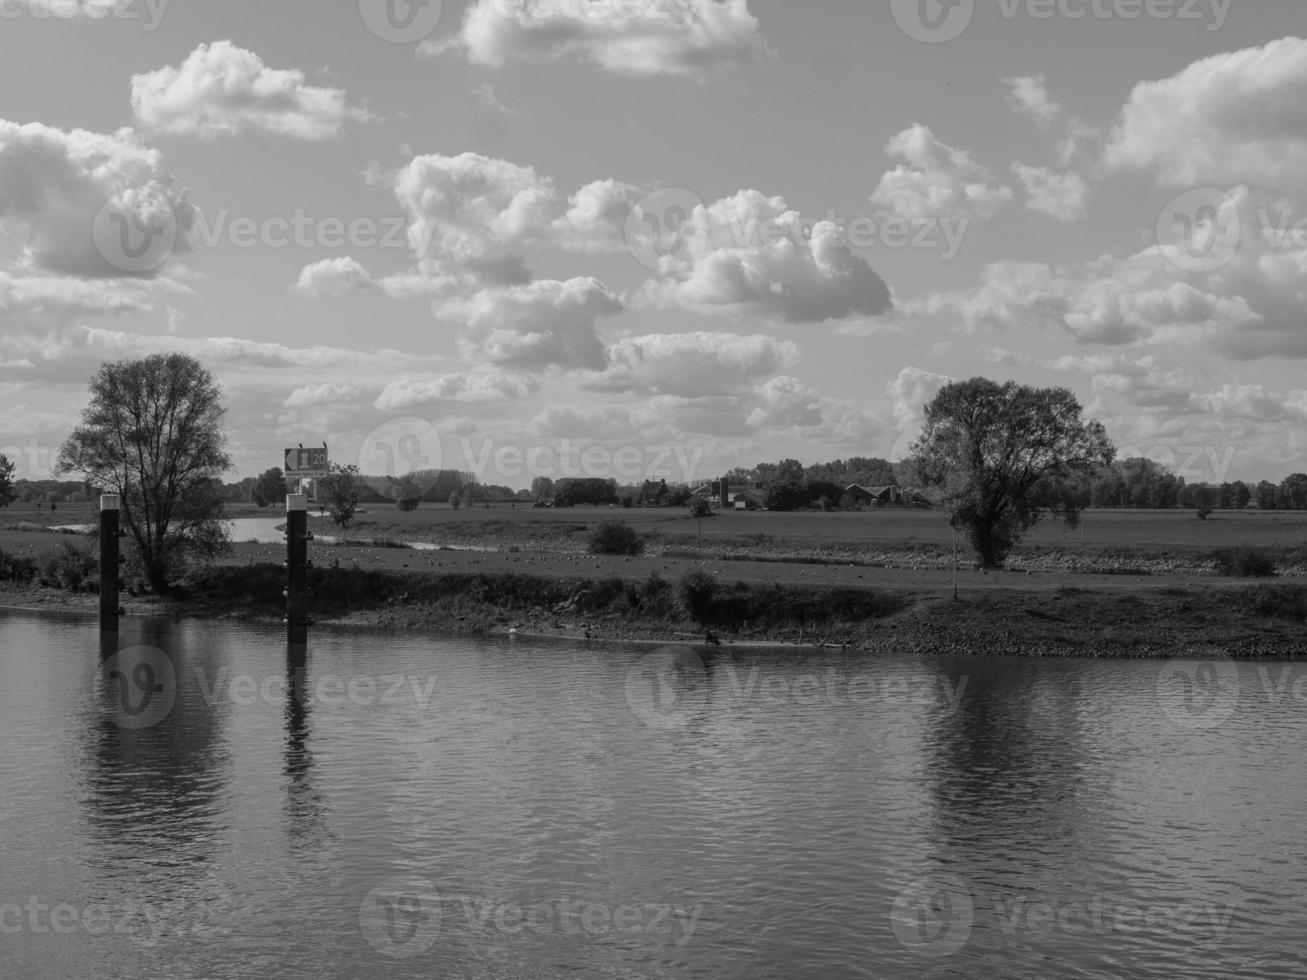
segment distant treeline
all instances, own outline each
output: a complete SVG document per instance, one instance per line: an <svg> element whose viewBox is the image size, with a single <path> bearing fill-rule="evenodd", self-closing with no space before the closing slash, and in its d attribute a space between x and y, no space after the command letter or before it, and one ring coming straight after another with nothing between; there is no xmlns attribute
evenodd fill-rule
<svg viewBox="0 0 1307 980"><path fill-rule="evenodd" d="M1144 458L1129 458L1082 477L1064 489L1084 508L1109 508L1227 510L1255 507L1265 510L1307 510L1307 473L1294 473L1277 484L1269 481L1189 482L1157 462ZM364 476L363 503L380 504L408 498L425 503L446 503L454 493L466 504L546 501L561 504L640 504L645 484L619 484L616 480L536 478L529 490L480 483L472 472L432 469L400 478ZM751 468L734 468L723 475L734 484L760 487L772 509L829 508L854 506L845 491L851 484L869 488L893 485L916 488L921 484L911 460L898 463L875 457L854 457L806 466L793 459L761 463ZM19 481L15 485L20 500L87 500L85 485L74 481ZM228 502L259 502L258 481L273 476L273 486L281 486L279 469L225 486ZM692 491L720 477L707 477L687 483L667 482L668 493L657 498L660 505L685 505Z"/></svg>

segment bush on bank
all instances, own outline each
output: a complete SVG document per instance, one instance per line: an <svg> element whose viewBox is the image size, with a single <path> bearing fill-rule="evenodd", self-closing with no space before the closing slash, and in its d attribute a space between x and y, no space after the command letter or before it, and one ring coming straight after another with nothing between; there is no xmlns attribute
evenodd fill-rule
<svg viewBox="0 0 1307 980"><path fill-rule="evenodd" d="M621 579L577 580L515 574L434 574L316 567L307 573L311 609L320 616L347 615L397 604L445 608L493 621L496 616L508 619L536 617L607 617L663 624L686 623L729 630L805 628L841 623L858 623L892 614L903 607L903 599L866 590L744 583L706 585L704 573L690 573L675 586L655 573L642 580ZM259 565L244 567L212 567L188 582L187 594L218 605L272 613L284 609L285 570L278 565Z"/></svg>

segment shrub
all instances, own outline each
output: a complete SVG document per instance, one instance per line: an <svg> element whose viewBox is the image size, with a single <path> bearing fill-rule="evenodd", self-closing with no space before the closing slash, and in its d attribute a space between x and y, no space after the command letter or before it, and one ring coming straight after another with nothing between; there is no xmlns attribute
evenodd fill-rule
<svg viewBox="0 0 1307 980"><path fill-rule="evenodd" d="M699 623L710 622L713 616L715 602L718 590L718 582L713 576L705 572L692 572L682 578L679 589L681 601L690 617Z"/></svg>
<svg viewBox="0 0 1307 980"><path fill-rule="evenodd" d="M1307 621L1307 590L1300 586L1256 586L1239 599L1244 602L1257 614L1262 617L1302 622Z"/></svg>
<svg viewBox="0 0 1307 980"><path fill-rule="evenodd" d="M1219 573L1228 576L1251 577L1272 577L1276 575L1276 564L1272 556L1264 551L1253 548L1234 547L1219 549L1212 553Z"/></svg>
<svg viewBox="0 0 1307 980"><path fill-rule="evenodd" d="M644 539L626 522L618 520L602 522L589 541L589 553L595 555L640 555L644 547Z"/></svg>
<svg viewBox="0 0 1307 980"><path fill-rule="evenodd" d="M37 569L36 564L31 558L11 554L0 548L0 581L23 583L31 581L36 575Z"/></svg>
<svg viewBox="0 0 1307 980"><path fill-rule="evenodd" d="M396 506L399 511L404 512L410 512L415 511L419 508L420 502L420 498L408 498L406 499L400 499L396 500Z"/></svg>
<svg viewBox="0 0 1307 980"><path fill-rule="evenodd" d="M713 516L714 513L708 500L701 497L691 498L689 505L689 513L692 518L700 518Z"/></svg>
<svg viewBox="0 0 1307 980"><path fill-rule="evenodd" d="M42 585L61 588L75 592L90 588L98 577L98 562L91 550L70 541L61 541L58 547L43 557L40 566L40 577Z"/></svg>

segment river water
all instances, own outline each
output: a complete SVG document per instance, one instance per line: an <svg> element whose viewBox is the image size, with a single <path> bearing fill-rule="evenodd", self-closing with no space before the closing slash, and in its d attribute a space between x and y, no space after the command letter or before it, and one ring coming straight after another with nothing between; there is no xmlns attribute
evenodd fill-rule
<svg viewBox="0 0 1307 980"><path fill-rule="evenodd" d="M316 632L299 670L277 632L216 624L128 623L119 641L102 649L92 620L0 612L0 976L44 978L429 977L453 978L1280 977L1307 976L1307 702L1307 665L938 658L718 648L714 653Z"/></svg>

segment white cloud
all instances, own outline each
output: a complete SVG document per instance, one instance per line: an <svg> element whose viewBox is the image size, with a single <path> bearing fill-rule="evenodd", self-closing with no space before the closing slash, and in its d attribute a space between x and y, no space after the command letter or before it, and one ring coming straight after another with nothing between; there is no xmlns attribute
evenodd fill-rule
<svg viewBox="0 0 1307 980"><path fill-rule="evenodd" d="M902 369L894 380L886 386L890 396L893 416L901 432L915 436L921 428L925 417L924 409L942 387L954 380L949 376L910 366Z"/></svg>
<svg viewBox="0 0 1307 980"><path fill-rule="evenodd" d="M621 246L624 223L638 191L616 181L600 181L583 187L565 204L551 181L533 168L473 153L453 157L434 155L417 157L398 173L393 184L397 199L410 217L410 240L414 253L435 269L446 270L456 268L496 278L496 262L515 261L512 253L531 245L544 244L577 251L611 251ZM513 272L518 283L528 278L522 271Z"/></svg>
<svg viewBox="0 0 1307 980"><path fill-rule="evenodd" d="M177 191L162 167L159 152L142 144L129 129L105 135L81 130L64 131L36 123L21 125L0 119L0 230L18 223L26 232L24 263L35 269L72 276L118 278L128 274L102 251L106 242L96 240L97 229L113 231L115 220L125 229L149 227L169 230L173 234L172 254L187 252L195 213L183 192ZM156 276L163 264L137 274L143 279Z"/></svg>
<svg viewBox="0 0 1307 980"><path fill-rule="evenodd" d="M0 270L0 317L39 312L56 315L75 314L117 314L149 311L154 305L143 284L132 280L111 282L55 276L15 276Z"/></svg>
<svg viewBox="0 0 1307 980"><path fill-rule="evenodd" d="M1085 218L1090 188L1082 177L1073 171L1060 174L1044 167L1027 166L1018 162L1013 164L1012 170L1021 179L1028 197L1027 208L1067 222L1075 222Z"/></svg>
<svg viewBox="0 0 1307 980"><path fill-rule="evenodd" d="M663 279L646 284L642 296L655 305L676 306L707 313L719 312L760 315L792 322L810 323L883 315L893 307L888 286L867 262L849 248L841 230L831 222L808 223L780 197L767 198L757 191L747 190L707 206L696 206L683 227L683 250L660 260Z"/></svg>
<svg viewBox="0 0 1307 980"><path fill-rule="evenodd" d="M991 217L1012 199L1010 188L992 183L992 175L966 151L955 149L937 140L929 127L916 124L892 138L886 147L885 154L906 160L908 165L901 165L883 175L871 198L871 202L886 212L909 218L967 217L985 219Z"/></svg>
<svg viewBox="0 0 1307 980"><path fill-rule="evenodd" d="M481 108L486 112L498 115L513 115L512 111L501 102L492 83L486 82L477 86L472 90L472 94Z"/></svg>
<svg viewBox="0 0 1307 980"><path fill-rule="evenodd" d="M1163 367L1153 355L1132 359L1119 354L1099 354L1095 355L1065 355L1048 365L1055 370L1080 372L1089 376L1094 393L1115 395L1129 408L1173 414L1205 413L1209 408L1196 392L1193 380L1180 371Z"/></svg>
<svg viewBox="0 0 1307 980"><path fill-rule="evenodd" d="M370 272L350 255L320 261L304 267L293 289L297 293L314 299L335 298L357 293L383 294L395 298L427 297L437 299L450 295L460 287L461 283L456 277L430 276L416 272L378 277Z"/></svg>
<svg viewBox="0 0 1307 980"><path fill-rule="evenodd" d="M1004 83L1009 86L1008 103L1014 110L1029 117L1041 126L1046 128L1052 126L1062 114L1062 107L1048 96L1043 75L1036 76L1022 76L1004 79Z"/></svg>
<svg viewBox="0 0 1307 980"><path fill-rule="evenodd" d="M84 328L87 347L112 356L146 356L154 353L178 351L192 355L208 364L231 368L313 371L343 370L355 374L366 370L389 371L412 367L415 361L435 359L393 350L361 351L320 345L304 348L295 348L280 344L233 337L183 337L172 335L154 335L96 328Z"/></svg>
<svg viewBox="0 0 1307 980"><path fill-rule="evenodd" d="M306 386L298 388L287 397L283 405L288 408L307 408L355 401L363 391L356 385L327 383Z"/></svg>
<svg viewBox="0 0 1307 980"><path fill-rule="evenodd" d="M813 428L823 423L823 409L821 396L810 386L791 376L778 376L768 380L753 392L757 404L745 421L750 428L760 429Z"/></svg>
<svg viewBox="0 0 1307 980"><path fill-rule="evenodd" d="M375 407L383 411L406 411L444 403L474 403L510 401L529 397L537 391L536 383L528 377L500 371L459 372L426 378L415 377L401 378L387 384L376 400Z"/></svg>
<svg viewBox="0 0 1307 980"><path fill-rule="evenodd" d="M1037 329L1085 343L1123 345L1167 341L1190 344L1210 341L1216 334L1248 320L1252 315L1246 300L1201 282L1189 283L1183 273L1164 258L1159 249L1154 248L1122 260L1109 257L1081 265L1053 266L1043 263L1001 262L985 266L975 289L936 294L904 304L905 316L936 319L969 333Z"/></svg>
<svg viewBox="0 0 1307 980"><path fill-rule="evenodd" d="M704 76L765 60L769 53L746 0L592 0L582 3L560 3L555 0L522 0L508 5L499 0L477 0L469 9L454 40L422 46L425 53L438 53L451 48L463 50L472 63L497 68L512 62L548 62L570 58L593 64L604 70L633 77L670 76Z"/></svg>
<svg viewBox="0 0 1307 980"><path fill-rule="evenodd" d="M101 19L122 14L135 6L140 0L10 0L11 4L36 14L62 19ZM166 0L156 0L156 2L166 2Z"/></svg>
<svg viewBox="0 0 1307 980"><path fill-rule="evenodd" d="M368 119L367 111L349 106L344 91L307 85L303 71L266 68L259 56L226 40L198 46L179 67L170 66L132 77L132 106L138 120L145 127L163 133L211 138L256 131L306 140L336 139L343 134L346 121Z"/></svg>
<svg viewBox="0 0 1307 980"><path fill-rule="evenodd" d="M798 345L762 335L743 335L732 333L693 332L680 334L656 334L622 339L609 347L608 356L611 363L606 373L592 381L589 386L597 390L676 396L686 398L734 394L760 380L776 375L796 362L799 356Z"/></svg>
<svg viewBox="0 0 1307 980"><path fill-rule="evenodd" d="M540 369L555 367L603 370L606 365L605 348L597 332L597 320L619 314L625 307L595 279L580 278L567 281L541 280L522 285L482 290L470 296L450 299L439 304L436 311L443 318L464 322L469 330L461 342L467 356L501 366L523 369Z"/></svg>
<svg viewBox="0 0 1307 980"><path fill-rule="evenodd" d="M1173 77L1142 83L1135 87L1109 140L1103 160L1110 169L1152 169L1160 182L1178 187L1208 182L1222 186L1246 183L1265 186L1304 188L1307 164L1307 40L1290 37L1255 48L1217 55L1195 62Z"/></svg>

